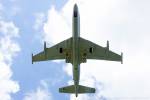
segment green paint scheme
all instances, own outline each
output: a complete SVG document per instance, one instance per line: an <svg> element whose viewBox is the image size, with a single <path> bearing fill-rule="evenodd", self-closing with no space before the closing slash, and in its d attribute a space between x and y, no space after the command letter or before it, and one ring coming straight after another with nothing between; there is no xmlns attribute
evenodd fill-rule
<svg viewBox="0 0 150 100"><path fill-rule="evenodd" d="M95 93L95 88L92 88L79 85L80 73L80 64L82 63L86 63L86 60L89 59L105 60L114 61L120 61L122 64L122 58L123 54L119 55L109 50L109 43L107 40L107 45L106 47L102 47L90 41L84 39L80 37L80 18L77 5L75 4L74 6L72 22L73 35L72 37L57 44L49 48L46 47L46 41L44 44L44 51L41 52L33 56L32 54L32 63L34 62L52 60L61 59L65 59L66 61L66 63L71 63L73 66L73 75L74 85L69 86L65 87L59 88L59 92L64 93L75 93L76 97L77 97L79 93Z"/></svg>

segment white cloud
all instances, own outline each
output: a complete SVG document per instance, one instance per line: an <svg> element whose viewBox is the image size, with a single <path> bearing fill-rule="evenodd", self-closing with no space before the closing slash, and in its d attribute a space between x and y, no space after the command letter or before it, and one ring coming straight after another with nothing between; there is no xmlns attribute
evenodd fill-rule
<svg viewBox="0 0 150 100"><path fill-rule="evenodd" d="M16 55L20 50L19 44L15 41L15 38L19 36L19 29L15 26L13 22L7 22L0 20L0 34L1 32L0 39L0 100L11 100L11 94L14 93L18 92L19 90L19 86L18 82L17 82L12 79L11 78L13 74L12 70L11 69L12 61L14 56L16 56Z"/></svg>
<svg viewBox="0 0 150 100"><path fill-rule="evenodd" d="M7 62L11 63L12 57L16 55L16 53L20 51L20 48L18 44L14 39L14 38L19 37L19 29L12 23L14 22L10 22L0 21L0 33L1 33L3 34L0 40L0 48L1 46L0 50L3 55L3 57L0 57Z"/></svg>
<svg viewBox="0 0 150 100"><path fill-rule="evenodd" d="M36 30L41 29L41 27L42 27L45 20L45 14L43 13L35 13L35 17L36 21L35 19L35 25L32 27Z"/></svg>
<svg viewBox="0 0 150 100"><path fill-rule="evenodd" d="M76 1L79 8L80 13L81 29L81 33L80 31L81 36L94 42L100 45L104 46L106 40L110 40L110 49L117 52L124 51L124 64L122 65L116 62L96 61L92 61L88 60L87 64L81 64L81 84L84 79L84 84L88 86L94 83L103 83L104 89L95 94L95 100L100 100L100 95L109 98L113 98L117 97L121 100L125 98L144 97L149 97L150 93L150 83L149 79L150 73L149 63L150 47L148 46L150 42L149 38L150 36L148 33L150 32L148 27L150 20L149 21L150 14L148 13L150 8L148 7L149 2L135 1L129 2L129 4L127 0L79 0L72 1L74 0L69 0L63 7L61 11L57 11L54 6L49 9L48 14L48 21L45 23L43 28L45 33L43 35L45 40L51 43L57 43L71 36L72 34L71 30L72 22L72 16L73 6ZM81 99L93 100L93 96L89 96L85 94L78 97ZM72 75L72 68L68 65L64 70L69 74L67 75ZM71 100L75 100L73 96L71 96ZM93 86L97 89L96 85Z"/></svg>
<svg viewBox="0 0 150 100"><path fill-rule="evenodd" d="M6 19L10 17L11 18L15 16L20 13L22 9L21 8L16 1L17 0L11 0L10 2L8 1L11 5L9 6L3 2L0 2L0 19Z"/></svg>
<svg viewBox="0 0 150 100"><path fill-rule="evenodd" d="M9 36L11 38L20 36L19 35L19 29L15 26L13 22L6 22L1 20L0 23L0 32L5 35Z"/></svg>
<svg viewBox="0 0 150 100"><path fill-rule="evenodd" d="M52 96L50 92L48 90L47 84L43 79L40 83L40 86L37 87L36 91L32 91L28 93L26 93L24 99L22 100L52 100Z"/></svg>
<svg viewBox="0 0 150 100"><path fill-rule="evenodd" d="M71 29L69 32L69 28L68 28L70 24L69 25L66 21L68 20L59 12L58 13L53 5L50 10L48 12L48 19L46 23L44 25L44 32L43 37L44 35L44 40L45 40L50 43L57 43L63 40L63 39L68 37L71 36ZM57 39L55 38L57 35ZM54 16L51 16L52 15ZM51 34L52 33L54 34Z"/></svg>

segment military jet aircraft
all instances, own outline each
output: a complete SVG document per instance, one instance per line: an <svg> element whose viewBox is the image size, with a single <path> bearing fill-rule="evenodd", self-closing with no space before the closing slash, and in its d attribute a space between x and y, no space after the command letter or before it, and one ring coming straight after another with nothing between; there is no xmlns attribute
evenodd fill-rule
<svg viewBox="0 0 150 100"><path fill-rule="evenodd" d="M86 63L88 58L89 59L105 60L112 61L119 61L122 63L123 52L121 55L115 53L110 50L109 49L109 41L107 41L107 46L105 47L100 46L92 42L81 37L80 36L80 18L77 5L76 3L74 6L73 12L72 23L72 37L57 44L49 48L46 47L46 42L44 42L44 51L41 52L33 56L33 53L32 56L32 63L34 62L51 60L64 59L65 59L66 63L71 63L73 67L73 75L74 85L67 86L65 87L59 88L59 92L62 93L73 93L77 96L76 97L81 93L95 93L95 88L88 87L80 85L79 86L80 72L80 64L82 63Z"/></svg>

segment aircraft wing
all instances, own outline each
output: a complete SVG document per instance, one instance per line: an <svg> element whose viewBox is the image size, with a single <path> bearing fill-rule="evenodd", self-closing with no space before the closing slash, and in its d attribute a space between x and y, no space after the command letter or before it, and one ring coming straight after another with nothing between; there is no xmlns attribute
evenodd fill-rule
<svg viewBox="0 0 150 100"><path fill-rule="evenodd" d="M107 47L102 47L96 44L84 39L80 37L79 41L80 40L79 46L80 44L80 55L81 53L80 60L82 62L86 62L86 59L92 59L103 60L116 61L120 61L122 64L122 56L123 56L122 52L120 56L119 54L112 52L114 51L109 50L109 43L107 40Z"/></svg>
<svg viewBox="0 0 150 100"><path fill-rule="evenodd" d="M32 56L32 63L35 62L43 61L50 60L65 59L67 59L68 62L68 64L71 59L71 52L72 42L72 38L70 38L68 39L63 41L49 48L46 47L46 43L44 43L44 51L41 52L33 56L33 53Z"/></svg>

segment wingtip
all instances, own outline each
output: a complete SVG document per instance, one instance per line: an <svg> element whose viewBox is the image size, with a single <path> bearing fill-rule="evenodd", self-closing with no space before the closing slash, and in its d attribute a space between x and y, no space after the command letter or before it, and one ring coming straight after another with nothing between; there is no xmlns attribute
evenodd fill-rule
<svg viewBox="0 0 150 100"><path fill-rule="evenodd" d="M44 50L45 52L47 47L46 46L46 41L44 41Z"/></svg>
<svg viewBox="0 0 150 100"><path fill-rule="evenodd" d="M33 63L33 52L32 54L32 65Z"/></svg>
<svg viewBox="0 0 150 100"><path fill-rule="evenodd" d="M123 64L123 53L121 51L121 64Z"/></svg>

